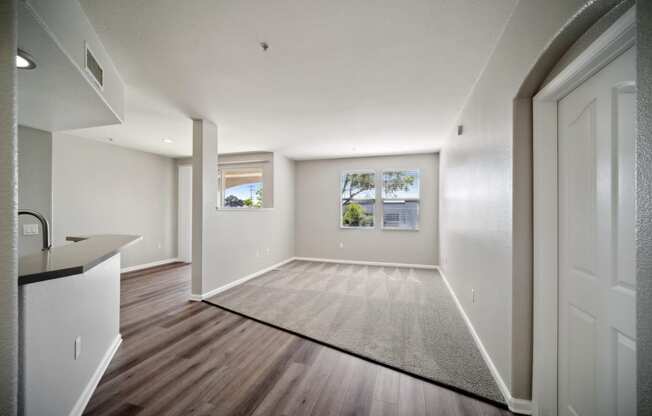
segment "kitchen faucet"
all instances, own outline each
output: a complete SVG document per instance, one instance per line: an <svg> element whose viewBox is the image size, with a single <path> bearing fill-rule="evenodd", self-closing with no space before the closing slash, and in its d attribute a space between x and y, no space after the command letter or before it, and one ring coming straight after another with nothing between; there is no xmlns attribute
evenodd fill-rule
<svg viewBox="0 0 652 416"><path fill-rule="evenodd" d="M48 251L51 247L51 240L50 233L49 224L47 220L43 215L38 212L31 210L19 210L17 215L29 215L34 217L39 220L41 224L42 232L42 245L43 243L42 251Z"/></svg>

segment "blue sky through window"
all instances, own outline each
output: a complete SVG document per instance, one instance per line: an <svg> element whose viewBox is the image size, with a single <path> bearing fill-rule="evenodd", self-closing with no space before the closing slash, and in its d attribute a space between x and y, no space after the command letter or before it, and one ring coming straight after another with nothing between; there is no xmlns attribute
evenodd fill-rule
<svg viewBox="0 0 652 416"><path fill-rule="evenodd" d="M239 199L244 201L245 200L251 198L254 203L259 202L256 194L259 189L262 189L262 182L252 183L244 184L232 187L226 188L225 194L225 198L231 195L235 196Z"/></svg>

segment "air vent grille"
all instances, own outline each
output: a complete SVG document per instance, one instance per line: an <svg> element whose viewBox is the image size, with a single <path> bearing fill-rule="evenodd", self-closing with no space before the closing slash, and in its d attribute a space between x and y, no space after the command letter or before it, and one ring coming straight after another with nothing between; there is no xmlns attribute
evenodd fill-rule
<svg viewBox="0 0 652 416"><path fill-rule="evenodd" d="M98 87L103 88L103 69L87 45L86 46L85 63L86 69L96 83Z"/></svg>

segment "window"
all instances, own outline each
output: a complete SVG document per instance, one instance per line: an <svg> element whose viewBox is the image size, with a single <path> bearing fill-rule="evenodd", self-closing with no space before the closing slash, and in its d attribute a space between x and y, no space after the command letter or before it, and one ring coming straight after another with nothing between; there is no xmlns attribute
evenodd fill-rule
<svg viewBox="0 0 652 416"><path fill-rule="evenodd" d="M393 170L393 171L383 171L382 197L383 211L383 228L387 229L408 230L417 230L419 225L420 183L419 170Z"/></svg>
<svg viewBox="0 0 652 416"><path fill-rule="evenodd" d="M263 207L263 171L262 167L226 167L218 170L218 195L222 208L259 208Z"/></svg>
<svg viewBox="0 0 652 416"><path fill-rule="evenodd" d="M341 220L340 225L344 228L373 228L375 218L374 211L376 196L375 172L362 171L360 172L346 172L341 175L341 181L340 185L341 195Z"/></svg>

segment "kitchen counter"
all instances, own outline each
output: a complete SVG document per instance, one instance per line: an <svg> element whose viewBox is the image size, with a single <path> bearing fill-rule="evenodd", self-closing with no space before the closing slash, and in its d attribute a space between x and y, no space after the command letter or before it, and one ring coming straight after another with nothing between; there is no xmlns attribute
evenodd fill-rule
<svg viewBox="0 0 652 416"><path fill-rule="evenodd" d="M131 235L108 234L82 237L67 237L66 240L75 242L71 244L51 248L50 250L20 257L19 262L19 285L22 285L84 273L116 254L122 249L142 239L142 236Z"/></svg>

